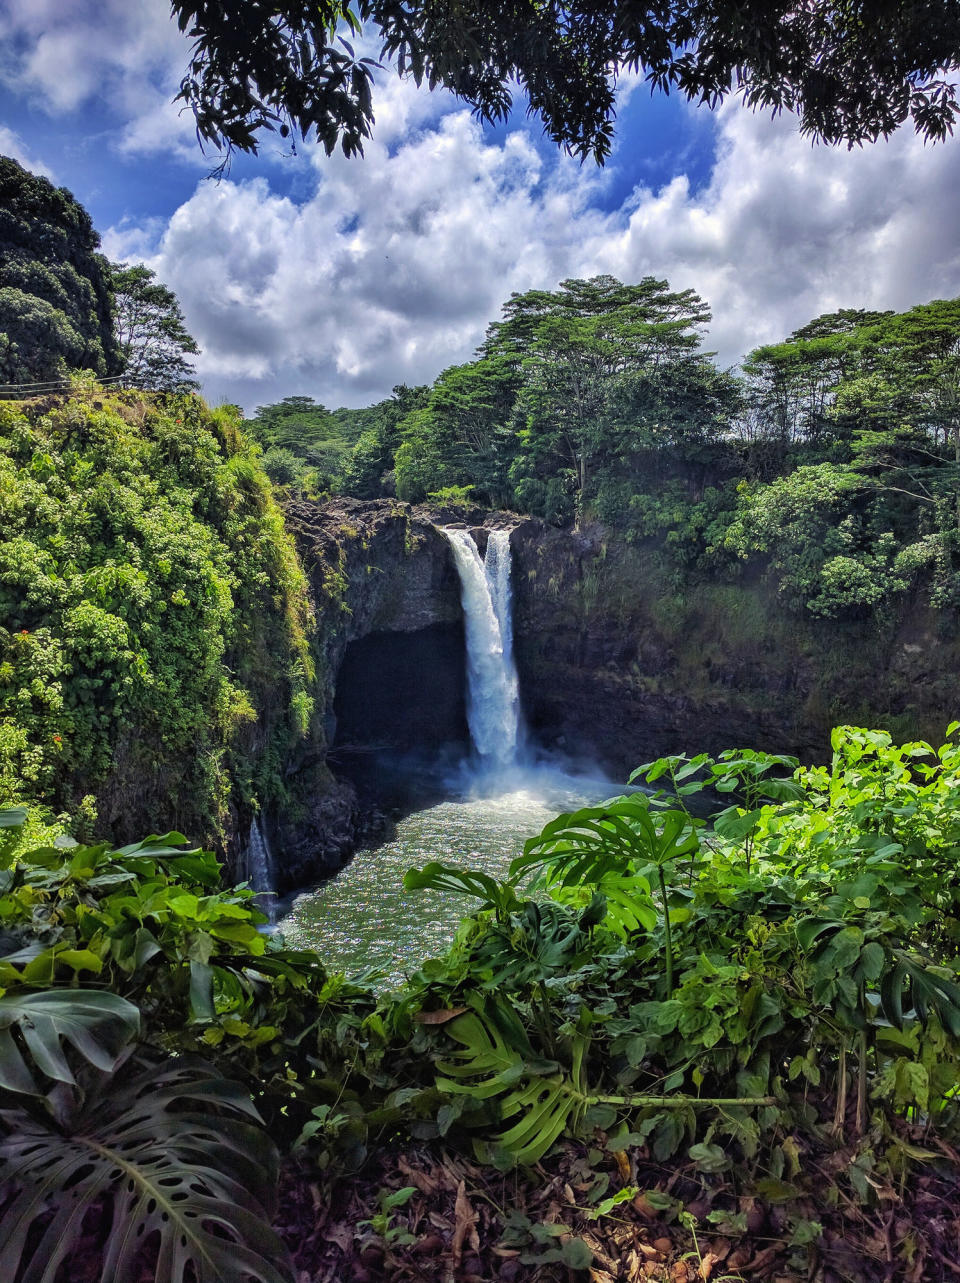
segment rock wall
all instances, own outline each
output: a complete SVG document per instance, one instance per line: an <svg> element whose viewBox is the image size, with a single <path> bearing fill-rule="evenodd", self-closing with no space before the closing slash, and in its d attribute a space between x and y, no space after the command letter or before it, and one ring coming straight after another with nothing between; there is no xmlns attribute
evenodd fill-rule
<svg viewBox="0 0 960 1283"><path fill-rule="evenodd" d="M284 768L293 802L286 814L267 818L285 888L300 885L339 866L358 841L382 825L382 818L342 772L344 752L376 747L405 751L419 744L430 746L467 733L463 708L463 654L459 583L447 541L425 512L398 502L339 499L323 505L301 501L287 505L286 516L311 585L316 618L314 649L317 672L316 711L309 741L296 747Z"/></svg>
<svg viewBox="0 0 960 1283"><path fill-rule="evenodd" d="M526 520L514 532L517 660L528 723L542 743L591 758L623 776L636 765L665 753L747 747L792 753L809 762L827 759L831 726L842 722L883 727L904 738L925 737L937 742L960 709L959 652L955 619L908 600L898 618L836 621L797 616L779 603L777 585L759 567L745 568L737 579L677 590L657 545L626 545L598 526L571 533Z"/></svg>
<svg viewBox="0 0 960 1283"><path fill-rule="evenodd" d="M338 500L326 505L293 503L286 514L311 582L316 611L317 713L311 738L284 765L294 803L284 817L269 817L272 838L290 887L336 866L378 819L347 779L336 778L338 742L348 748L364 741L402 751L465 737L460 587L449 546L436 524L468 524L482 551L488 529L508 524L513 530L515 642L525 716L537 742L601 765L622 779L637 764L667 752L748 746L795 753L807 761L822 760L829 754L829 729L838 722L886 726L899 736L937 738L960 709L957 678L960 651L951 619L906 602L901 616L880 628L872 621L821 621L791 615L777 601L777 587L757 569L732 582L710 582L679 592L656 545L628 545L600 527L568 532L510 514L442 510L388 501Z"/></svg>

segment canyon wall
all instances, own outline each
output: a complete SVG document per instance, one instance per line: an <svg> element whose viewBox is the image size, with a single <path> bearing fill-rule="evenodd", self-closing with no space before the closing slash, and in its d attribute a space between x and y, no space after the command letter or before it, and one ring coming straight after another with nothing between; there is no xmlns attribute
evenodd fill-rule
<svg viewBox="0 0 960 1283"><path fill-rule="evenodd" d="M745 568L739 579L678 588L655 545L627 544L599 526L564 531L510 514L411 507L401 502L339 499L326 505L290 504L286 514L311 585L316 613L317 713L311 737L285 766L294 802L286 816L269 818L289 886L339 864L372 820L370 804L344 776L348 762L378 749L397 754L455 744L465 749L463 638L458 581L448 543L436 526L456 523L470 526L482 551L490 527L512 527L515 643L524 712L537 743L602 766L618 778L660 753L747 746L794 753L806 760L822 760L829 754L829 730L837 721L884 726L900 737L938 737L957 712L957 666L960 654L951 619L905 601L898 619L826 621L791 614L778 602L777 587L759 566Z"/></svg>

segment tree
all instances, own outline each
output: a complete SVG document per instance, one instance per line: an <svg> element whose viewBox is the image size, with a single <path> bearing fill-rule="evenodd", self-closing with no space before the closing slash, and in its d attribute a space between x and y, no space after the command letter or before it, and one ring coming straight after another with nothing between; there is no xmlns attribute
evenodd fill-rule
<svg viewBox="0 0 960 1283"><path fill-rule="evenodd" d="M955 2L872 0L797 5L793 0L680 0L654 5L618 0L542 3L538 0L359 0L352 8L343 0L274 0L257 4L227 0L173 0L172 12L193 43L191 60L177 97L195 113L199 141L230 150L257 151L260 132L277 130L282 137L315 134L329 154L339 142L347 156L361 151L373 121L371 59L357 57L343 34L375 33L403 76L452 90L486 120L504 120L512 106L511 84L519 83L550 138L577 155L604 160L611 148L617 79L622 73L640 70L653 90L678 93L714 108L734 91L753 108L797 112L804 132L829 142L855 144L889 135L909 118L925 139L941 140L951 133L958 109L956 74L960 66L960 27Z"/></svg>
<svg viewBox="0 0 960 1283"><path fill-rule="evenodd" d="M103 377L119 370L107 262L98 251L100 242L87 213L66 188L56 188L46 179L31 173L10 158L0 157L0 383L23 383L58 380L71 370L88 369Z"/></svg>
<svg viewBox="0 0 960 1283"><path fill-rule="evenodd" d="M564 282L556 293L538 291L513 296L506 306L507 320L491 329L485 350L515 354L522 376L515 409L520 426L517 452L510 471L521 506L553 520L579 514L597 493L600 471L606 483L632 471L631 462L637 451L677 444L694 435L719 432L723 417L706 413L700 392L719 374L699 350L700 330L710 319L709 309L692 290L671 292L666 281L648 277L635 285L625 285L610 276Z"/></svg>
<svg viewBox="0 0 960 1283"><path fill-rule="evenodd" d="M507 473L516 446L511 419L517 388L513 365L498 354L488 354L473 362L445 369L434 384L423 407L408 414L399 425L403 441L395 455L396 493L402 499L418 501L439 490L453 486L470 487L479 501L496 507L509 504L513 495Z"/></svg>
<svg viewBox="0 0 960 1283"><path fill-rule="evenodd" d="M776 441L781 454L796 443L824 444L842 431L842 422L830 413L837 385L863 373L862 333L893 314L844 309L817 317L791 334L783 343L762 346L747 355L742 367L748 381L747 416L742 426L747 439Z"/></svg>
<svg viewBox="0 0 960 1283"><path fill-rule="evenodd" d="M409 387L402 384L394 386L392 397L364 410L338 411L338 415L352 415L354 421L363 425L355 447L345 465L340 482L341 492L358 498L371 499L394 495L395 491L394 460L401 441L400 426L406 417L425 406L430 390L424 386Z"/></svg>
<svg viewBox="0 0 960 1283"><path fill-rule="evenodd" d="M264 450L262 462L266 472L276 483L314 493L329 487L342 470L362 429L362 420L357 420L354 411L343 410L332 413L310 396L290 395L275 403L257 407L255 416L244 423L245 430Z"/></svg>
<svg viewBox="0 0 960 1283"><path fill-rule="evenodd" d="M124 381L128 386L151 391L184 392L199 390L199 384L186 357L201 351L187 330L176 294L156 279L154 272L142 265L115 264L111 266L110 282L115 296L116 332L123 367Z"/></svg>

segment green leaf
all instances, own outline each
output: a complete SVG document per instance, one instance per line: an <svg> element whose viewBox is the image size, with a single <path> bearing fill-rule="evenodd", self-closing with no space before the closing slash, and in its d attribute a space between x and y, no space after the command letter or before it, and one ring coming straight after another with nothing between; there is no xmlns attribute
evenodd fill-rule
<svg viewBox="0 0 960 1283"><path fill-rule="evenodd" d="M763 813L763 808L758 808L741 814L738 807L732 806L719 813L714 819L713 824L715 830L723 837L732 841L739 841L753 831Z"/></svg>
<svg viewBox="0 0 960 1283"><path fill-rule="evenodd" d="M590 1217L595 1220L609 1214L613 1208L625 1202L632 1201L639 1192L638 1186L627 1186L600 1202L593 1211L589 1213Z"/></svg>
<svg viewBox="0 0 960 1283"><path fill-rule="evenodd" d="M0 998L0 1086L15 1092L33 1095L43 1094L29 1066L29 1060L47 1077L70 1084L76 1081L63 1050L62 1043L68 1044L87 1062L103 1072L111 1072L119 1062L125 1048L140 1032L140 1012L131 1003L112 993L79 989L52 989L35 993L8 994ZM23 1044L18 1044L13 1031L19 1034Z"/></svg>
<svg viewBox="0 0 960 1283"><path fill-rule="evenodd" d="M292 1277L286 1250L269 1224L277 1167L276 1150L256 1122L256 1111L241 1090L200 1063L180 1062L170 1067L152 1065L136 1075L104 1080L63 1132L26 1113L16 1114L16 1125L0 1143L0 1155L8 1196L0 1232L5 1270L32 1283L53 1283L62 1264L80 1247L85 1215L101 1203L109 1209L102 1265L103 1279L142 1278L134 1268L145 1244L156 1236L155 1283L235 1283L240 1277L260 1283L288 1283Z"/></svg>
<svg viewBox="0 0 960 1283"><path fill-rule="evenodd" d="M898 963L882 977L880 987L881 1007L885 1016L897 1030L903 1030L903 998L907 977L907 970L903 963Z"/></svg>
<svg viewBox="0 0 960 1283"><path fill-rule="evenodd" d="M688 1151L689 1155L701 1170L712 1173L724 1170L731 1165L731 1161L722 1147L715 1144L699 1143L691 1146Z"/></svg>
<svg viewBox="0 0 960 1283"><path fill-rule="evenodd" d="M574 1237L566 1241L561 1248L561 1260L570 1270L585 1270L591 1266L593 1259L593 1252L586 1242L582 1238Z"/></svg>
<svg viewBox="0 0 960 1283"><path fill-rule="evenodd" d="M799 943L805 951L809 950L817 939L827 931L838 931L843 928L844 923L835 919L826 919L814 917L798 922L795 929Z"/></svg>

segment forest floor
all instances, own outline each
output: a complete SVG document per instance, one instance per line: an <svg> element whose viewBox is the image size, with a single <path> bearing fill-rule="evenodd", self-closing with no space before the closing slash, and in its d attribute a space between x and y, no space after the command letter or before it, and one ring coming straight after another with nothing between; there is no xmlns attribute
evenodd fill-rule
<svg viewBox="0 0 960 1283"><path fill-rule="evenodd" d="M671 1167L605 1154L569 1143L528 1173L501 1173L434 1145L382 1151L358 1175L333 1180L288 1166L283 1178L278 1226L295 1256L298 1283L556 1283L590 1279L590 1283L700 1283L933 1283L960 1278L960 1156L946 1146L936 1160L916 1166L901 1192L872 1181L870 1200L856 1201L840 1193L834 1179L844 1155L826 1155L805 1174L809 1190L838 1190L838 1199L794 1198L789 1205L733 1198L718 1176L707 1189L692 1168ZM606 1197L623 1188L624 1199L600 1216L605 1200L597 1198L598 1179Z"/></svg>

